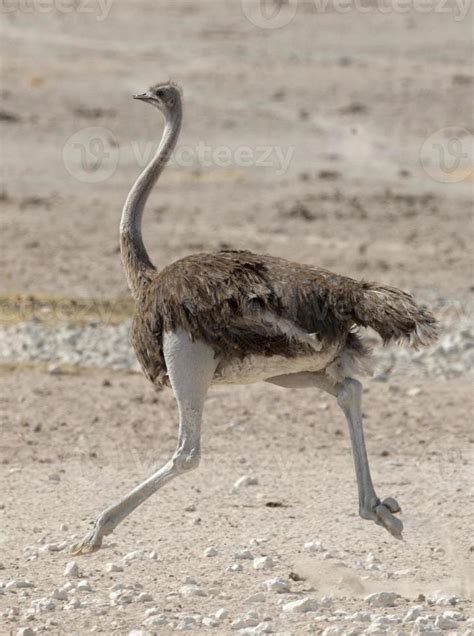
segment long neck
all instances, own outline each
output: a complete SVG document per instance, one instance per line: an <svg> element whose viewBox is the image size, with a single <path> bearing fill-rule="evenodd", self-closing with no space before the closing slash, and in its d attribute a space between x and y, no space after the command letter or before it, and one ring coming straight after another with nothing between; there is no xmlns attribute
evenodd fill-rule
<svg viewBox="0 0 474 636"><path fill-rule="evenodd" d="M181 104L178 100L172 114L167 116L164 130L161 142L155 155L140 175L130 191L126 200L123 210L120 225L120 240L122 263L126 276L128 284L133 296L137 297L143 284L150 280L156 270L150 259L143 242L142 233L142 218L145 205L152 188L161 174L176 144L180 132L182 117L182 109Z"/></svg>

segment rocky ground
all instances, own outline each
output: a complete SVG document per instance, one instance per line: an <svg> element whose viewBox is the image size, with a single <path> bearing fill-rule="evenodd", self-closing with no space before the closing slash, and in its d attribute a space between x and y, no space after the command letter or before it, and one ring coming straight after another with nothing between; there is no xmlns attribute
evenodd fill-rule
<svg viewBox="0 0 474 636"><path fill-rule="evenodd" d="M0 105L2 181L0 195L0 634L81 635L91 633L144 636L185 631L195 634L458 634L473 635L473 545L472 312L472 205L470 7L451 1L430 10L384 10L376 3L346 11L308 1L273 3L273 9L298 12L277 30L258 20L257 2L142 0L132 3L77 3L67 12L61 3L21 3L3 12ZM364 380L363 406L370 463L380 497L395 496L402 505L405 541L397 542L382 529L358 517L355 479L345 419L333 400L315 391L292 392L266 385L212 388L207 398L200 469L169 484L123 523L91 557L71 557L68 547L80 538L95 515L170 458L176 442L177 414L171 391L154 391L139 373L128 340L131 305L119 261L117 232L121 206L131 183L156 146L162 128L156 113L128 97L169 76L184 84L185 122L177 153L151 197L145 220L145 242L158 267L194 251L229 247L250 249L319 265L352 276L400 286L432 306L441 324L440 343L419 352L374 344L374 375Z"/></svg>

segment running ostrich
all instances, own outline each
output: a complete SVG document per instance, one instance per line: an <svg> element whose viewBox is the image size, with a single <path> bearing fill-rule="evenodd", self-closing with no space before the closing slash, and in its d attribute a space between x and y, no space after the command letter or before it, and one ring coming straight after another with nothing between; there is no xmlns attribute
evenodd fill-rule
<svg viewBox="0 0 474 636"><path fill-rule="evenodd" d="M165 120L164 134L156 154L134 184L125 202L120 225L121 257L128 284L136 304L131 335L133 345L145 376L156 386L171 385L176 399L179 415L178 447L169 461L119 501L102 512L85 538L71 549L74 554L92 553L100 548L104 536L110 534L131 512L172 479L197 467L200 460L200 429L205 397L210 386L220 384L245 384L263 381L289 389L317 388L335 397L348 422L357 481L360 516L383 527L396 538L402 538L403 523L394 515L401 510L395 498L378 499L372 482L365 445L361 409L362 384L354 377L363 370L370 352L356 332L357 327L372 327L385 341L405 342L414 347L428 344L436 339L436 321L428 310L417 305L409 294L391 287L355 280L316 267L290 262L280 258L234 250L195 254L177 261L158 272L152 263L143 243L141 227L144 207L152 188L162 172L177 142L182 120L182 96L180 87L171 82L158 84L134 98L149 103L161 111Z"/></svg>

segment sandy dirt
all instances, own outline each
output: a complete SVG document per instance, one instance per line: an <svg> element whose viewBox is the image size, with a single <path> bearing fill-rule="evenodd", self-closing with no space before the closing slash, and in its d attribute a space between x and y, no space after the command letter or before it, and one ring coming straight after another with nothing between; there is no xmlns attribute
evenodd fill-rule
<svg viewBox="0 0 474 636"><path fill-rule="evenodd" d="M472 298L472 178L464 154L471 126L470 15L461 19L457 4L447 4L448 11L406 12L316 10L312 2L300 2L292 22L279 29L261 29L245 16L240 2L114 2L105 17L91 1L92 12L6 11L2 16L0 129L3 182L0 199L0 292L5 299L18 292L69 298L126 298L127 292L118 254L118 219L128 188L158 142L162 125L154 111L129 98L156 81L172 77L185 87L185 122L178 151L149 202L144 229L147 246L158 267L193 251L223 247L246 248L319 265L347 274L403 287L425 301L456 308L469 321ZM363 633L377 614L403 619L408 609L420 603L432 622L448 608L463 615L450 633L469 633L465 620L472 616L473 445L471 375L445 379L398 373L387 382L365 380L364 411L371 466L380 496L396 496L403 508L405 542L396 542L384 530L358 518L356 487L348 437L342 414L330 398L313 391L291 392L265 385L211 389L207 401L200 470L171 483L121 525L96 555L75 559L93 591L70 591L50 609L36 605L67 582L68 544L80 537L96 514L170 457L176 440L177 418L172 393L154 391L139 374L79 368L59 375L12 361L0 371L0 634L15 633L22 626L47 634L169 633L186 625L186 617L199 616L190 633L235 633L230 624L254 610L246 629L268 621L276 634ZM369 609L365 596L383 590L400 594L393 608ZM316 600L320 610L301 615L284 612L281 605L306 596ZM272 556L274 567L264 572L234 555L247 547L253 557ZM136 587L131 604L110 604L115 583ZM443 171L436 144L446 145L453 135L462 146L451 147L451 170ZM283 594L262 590L262 582L277 577L290 580L290 591ZM144 626L145 610L156 607L168 619L165 625ZM392 622L371 633L412 633L413 625ZM206 596L186 596L180 588L193 578ZM106 572L106 564L141 550L117 572ZM259 482L232 493L233 484L246 474ZM222 608L229 614L214 625L199 622ZM310 554L303 544L319 540L326 550ZM355 612L371 612L370 623L353 618ZM440 595L455 597L447 607L434 602ZM11 580L32 582L33 587L7 586ZM265 599L253 603L248 597L263 591ZM139 591L150 593L152 600L138 600ZM203 556L209 546L218 552L212 557ZM65 610L76 597L83 604Z"/></svg>

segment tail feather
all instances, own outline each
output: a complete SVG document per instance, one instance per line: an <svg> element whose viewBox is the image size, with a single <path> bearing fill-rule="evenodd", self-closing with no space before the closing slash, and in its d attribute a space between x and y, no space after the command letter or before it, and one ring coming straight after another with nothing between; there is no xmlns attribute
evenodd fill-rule
<svg viewBox="0 0 474 636"><path fill-rule="evenodd" d="M362 282L358 286L352 307L354 321L359 325L372 328L379 333L385 343L392 342L407 344L415 349L421 346L427 346L434 342L438 336L437 322L434 316L426 307L417 305L411 295L398 289L375 284Z"/></svg>

